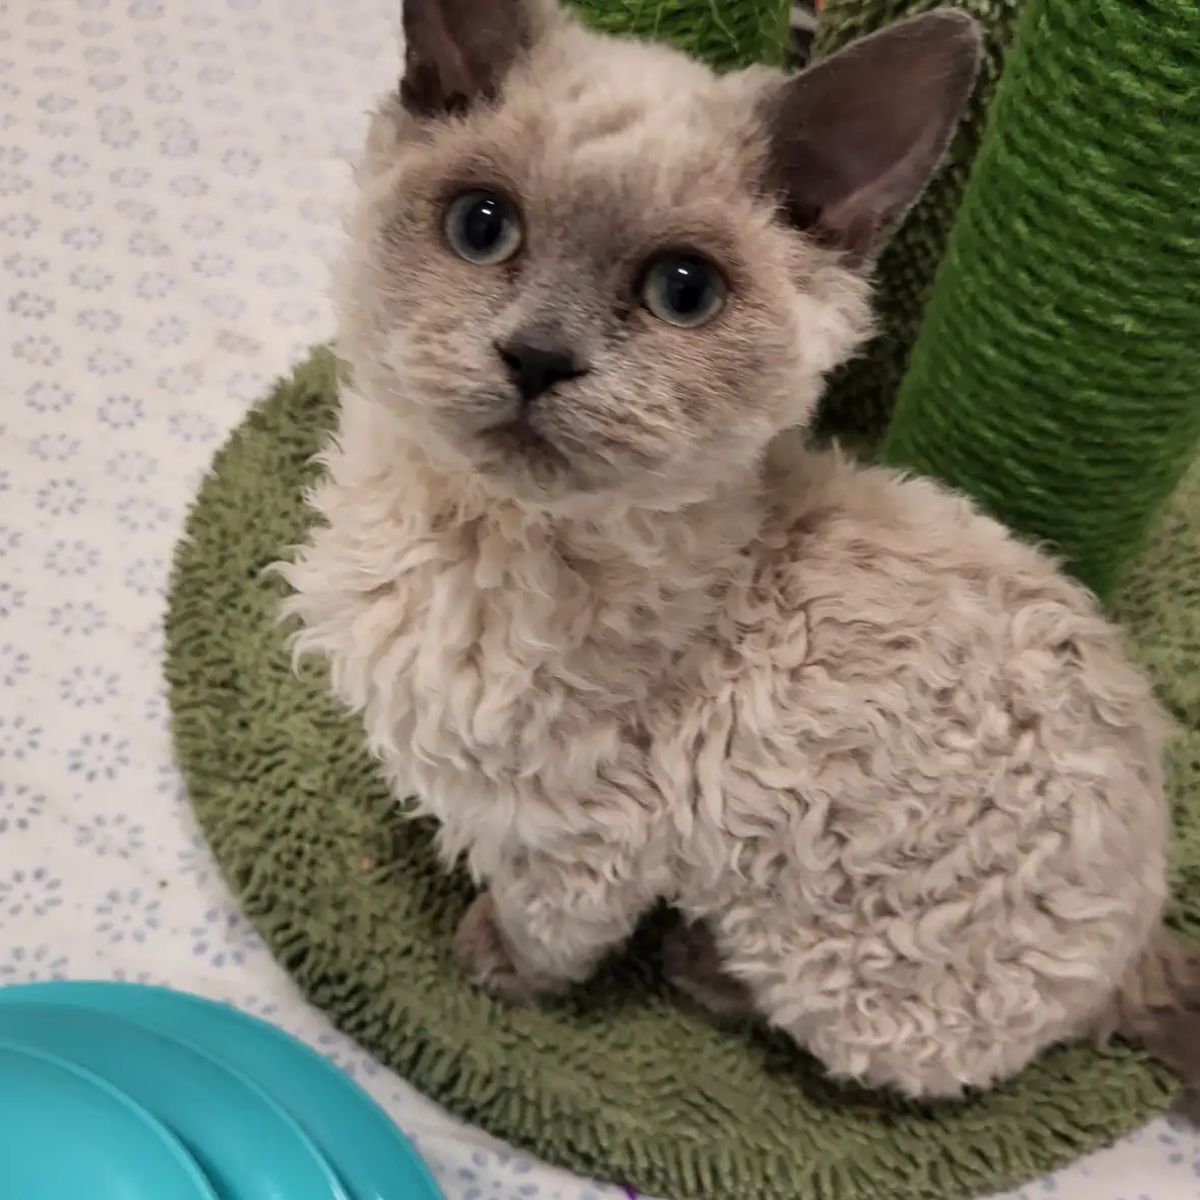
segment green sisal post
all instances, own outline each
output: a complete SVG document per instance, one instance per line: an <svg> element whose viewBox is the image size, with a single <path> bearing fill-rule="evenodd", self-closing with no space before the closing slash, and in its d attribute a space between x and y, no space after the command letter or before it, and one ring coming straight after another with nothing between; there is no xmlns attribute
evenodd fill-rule
<svg viewBox="0 0 1200 1200"><path fill-rule="evenodd" d="M1195 0L1029 0L1002 80L883 448L887 462L936 476L971 494L1017 531L1057 547L1075 574L1104 597L1113 593L1158 511L1192 458L1200 432L1200 6Z"/></svg>

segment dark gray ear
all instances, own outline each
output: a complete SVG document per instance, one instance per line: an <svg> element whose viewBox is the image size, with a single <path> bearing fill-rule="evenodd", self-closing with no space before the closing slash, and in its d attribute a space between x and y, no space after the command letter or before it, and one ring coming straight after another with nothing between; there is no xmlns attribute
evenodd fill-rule
<svg viewBox="0 0 1200 1200"><path fill-rule="evenodd" d="M940 9L891 26L852 45L783 84L768 101L769 153L767 184L777 192L792 221L820 243L844 251L851 262L867 261L917 198L945 152L973 86L981 54L981 37L974 19L957 9Z"/></svg>
<svg viewBox="0 0 1200 1200"><path fill-rule="evenodd" d="M529 48L532 38L532 16L526 0L402 0L405 43L405 71L399 94L404 107L418 117L436 117L463 112L475 102L494 98L514 61Z"/></svg>

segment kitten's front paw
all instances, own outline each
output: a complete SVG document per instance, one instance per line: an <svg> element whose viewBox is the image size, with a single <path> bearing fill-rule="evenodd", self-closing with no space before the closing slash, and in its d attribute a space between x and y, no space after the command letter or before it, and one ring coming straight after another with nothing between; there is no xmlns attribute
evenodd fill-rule
<svg viewBox="0 0 1200 1200"><path fill-rule="evenodd" d="M472 981L497 996L516 1003L528 1003L539 997L562 992L567 985L544 974L518 965L501 931L491 896L485 892L477 896L459 923L454 940L454 953L459 964Z"/></svg>

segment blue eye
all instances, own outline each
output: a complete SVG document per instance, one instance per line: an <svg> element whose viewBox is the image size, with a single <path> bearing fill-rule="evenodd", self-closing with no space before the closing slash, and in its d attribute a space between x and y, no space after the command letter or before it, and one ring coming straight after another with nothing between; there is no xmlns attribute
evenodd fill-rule
<svg viewBox="0 0 1200 1200"><path fill-rule="evenodd" d="M674 253L664 255L652 261L644 276L641 291L646 308L660 320L681 327L695 327L703 324L718 314L724 306L727 294L727 285L717 269L704 259L689 254Z"/></svg>
<svg viewBox="0 0 1200 1200"><path fill-rule="evenodd" d="M449 244L463 259L481 265L492 265L506 261L515 254L522 241L522 230L515 206L503 196L486 190L472 190L459 196L451 202L446 212L444 227Z"/></svg>

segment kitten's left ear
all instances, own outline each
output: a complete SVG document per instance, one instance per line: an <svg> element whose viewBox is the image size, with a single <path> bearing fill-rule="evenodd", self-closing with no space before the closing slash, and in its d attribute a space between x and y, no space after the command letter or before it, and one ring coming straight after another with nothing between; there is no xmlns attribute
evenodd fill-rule
<svg viewBox="0 0 1200 1200"><path fill-rule="evenodd" d="M981 57L981 35L974 20L958 9L940 9L891 26L852 45L776 88L767 100L769 148L766 184L778 194L792 222L821 244L843 251L848 262L859 265L870 260L925 186L946 151L972 89Z"/></svg>
<svg viewBox="0 0 1200 1200"><path fill-rule="evenodd" d="M405 70L400 89L401 104L413 115L424 119L460 114L475 103L495 98L510 67L533 43L537 22L543 17L547 6L534 0L402 0L405 47Z"/></svg>

